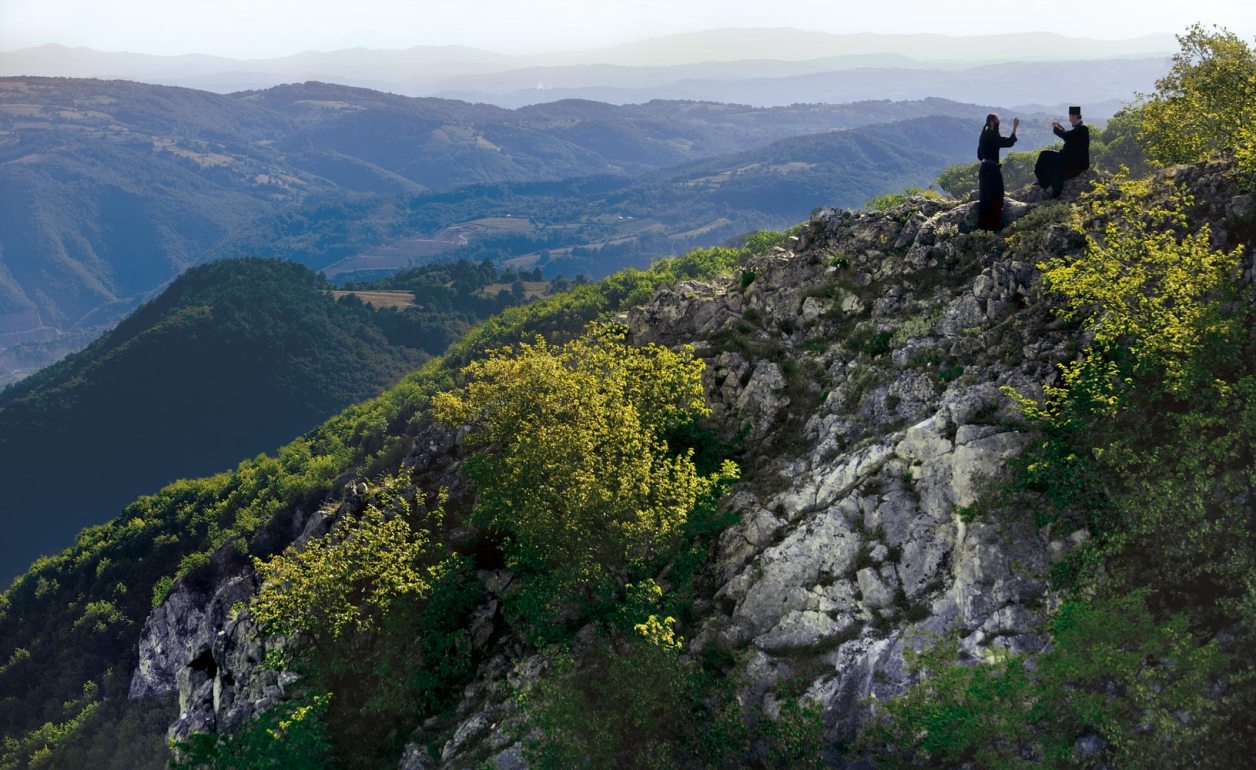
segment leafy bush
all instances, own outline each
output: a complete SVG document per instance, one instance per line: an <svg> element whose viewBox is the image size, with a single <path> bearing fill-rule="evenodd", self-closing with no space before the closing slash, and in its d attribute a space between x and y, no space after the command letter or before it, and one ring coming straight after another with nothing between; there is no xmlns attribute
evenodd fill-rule
<svg viewBox="0 0 1256 770"><path fill-rule="evenodd" d="M551 654L551 667L531 691L520 696L529 731L524 751L530 767L557 770L580 767L613 768L619 770L731 770L743 768L789 768L793 770L819 770L823 765L823 726L819 704L790 697L782 700L774 718L757 710L752 720L735 698L731 680L681 655L679 643L669 634L662 643L642 623L634 633L595 637L578 658L572 651Z"/></svg>
<svg viewBox="0 0 1256 770"><path fill-rule="evenodd" d="M1065 299L1065 318L1082 319L1094 336L1091 355L1072 364L1065 374L1066 386L1089 377L1080 371L1092 365L1097 353L1117 364L1125 363L1134 376L1160 371L1172 387L1188 387L1204 373L1185 371L1205 341L1218 335L1232 336L1234 321L1217 302L1221 290L1235 277L1241 248L1228 253L1212 251L1210 230L1206 225L1192 232L1187 229L1186 212L1195 202L1179 190L1172 192L1168 202L1156 201L1145 183L1130 182L1120 175L1095 191L1091 204L1091 220L1102 224L1102 235L1088 235L1085 256L1077 261L1054 256L1041 265L1047 287Z"/></svg>
<svg viewBox="0 0 1256 770"><path fill-rule="evenodd" d="M250 606L266 633L291 638L282 661L306 675L313 688L334 695L328 722L331 744L347 766L369 766L372 757L398 750L397 735L405 736L423 716L441 709L472 673L473 662L464 623L484 595L465 558L447 555L440 542L444 498L430 508L407 476L387 477L367 492L367 505L358 516L339 520L328 534L256 565L262 587Z"/></svg>
<svg viewBox="0 0 1256 770"><path fill-rule="evenodd" d="M499 350L465 368L467 384L456 392L440 394L433 401L433 413L447 423L470 426L464 444L476 452L466 463L466 472L479 488L473 519L501 534L508 565L529 582L517 605L531 623L547 622L570 597L588 599L623 582L676 544L691 510L737 473L730 462L709 476L697 473L691 450L679 456L672 453L663 436L706 411L701 383L702 364L688 351L676 353L656 345L635 348L625 343L623 327L594 325L583 336L561 346L552 346L542 338L513 350Z"/></svg>
<svg viewBox="0 0 1256 770"><path fill-rule="evenodd" d="M935 767L1016 768L1074 766L1076 739L1095 732L1105 741L1104 757L1118 767L1176 767L1189 754L1197 751L1201 725L1217 705L1209 696L1211 681L1220 672L1222 660L1216 642L1202 643L1189 632L1183 615L1159 621L1147 606L1145 592L1095 602L1075 601L1061 605L1052 622L1053 647L1035 659L1005 654L961 665L955 641L938 644L918 655L908 654L909 667L920 679L904 696L884 703L881 719L861 737L881 768Z"/></svg>
<svg viewBox="0 0 1256 770"><path fill-rule="evenodd" d="M641 638L629 639L616 644L604 639L585 656L578 668L570 653L557 655L551 660L552 669L524 701L528 722L538 730L537 737L528 743L525 753L529 766L541 770L565 770L576 767L665 769L677 767L685 757L703 757L704 732L701 715L702 685L675 649Z"/></svg>
<svg viewBox="0 0 1256 770"><path fill-rule="evenodd" d="M1171 71L1156 83L1156 89L1142 106L1139 138L1151 160L1162 165L1203 161L1218 153L1229 155L1239 154L1246 161L1253 153L1252 105L1256 103L1256 51L1236 35L1222 28L1214 28L1211 32L1196 23L1177 39L1181 50L1174 56ZM1246 172L1256 172L1256 167L1248 166Z"/></svg>
<svg viewBox="0 0 1256 770"><path fill-rule="evenodd" d="M328 534L310 541L300 548L291 545L284 553L269 560L254 560L261 587L250 607L267 633L308 638L321 650L326 650L343 637L375 631L396 601L404 597L424 598L431 591L432 532L440 527L443 516L443 499L429 511L421 493L415 493L408 478L389 477L371 491L371 499L359 516L339 520Z"/></svg>
<svg viewBox="0 0 1256 770"><path fill-rule="evenodd" d="M1138 139L1142 124L1141 110L1136 106L1125 106L1109 119L1103 130L1092 136L1091 157L1092 166L1114 173L1124 167L1132 178L1138 178L1147 174L1151 167L1143 146Z"/></svg>
<svg viewBox="0 0 1256 770"><path fill-rule="evenodd" d="M1207 227L1192 232L1183 219L1190 200L1176 190L1160 201L1147 186L1118 178L1096 192L1090 211L1103 233L1089 235L1086 255L1073 263L1056 257L1043 264L1045 284L1063 299L1063 314L1081 323L1094 339L1082 355L1062 368L1062 385L1046 387L1042 404L1012 394L1045 436L1026 458L1023 485L1049 501L1047 517L1067 516L1092 529L1108 559L1107 570L1127 574L1131 586L1152 585L1165 599L1174 596L1212 614L1220 602L1244 593L1247 578L1256 573L1256 559L1232 553L1233 536L1254 531L1232 489L1248 483L1252 436L1256 436L1256 372L1249 302L1235 297L1239 251L1212 252Z"/></svg>

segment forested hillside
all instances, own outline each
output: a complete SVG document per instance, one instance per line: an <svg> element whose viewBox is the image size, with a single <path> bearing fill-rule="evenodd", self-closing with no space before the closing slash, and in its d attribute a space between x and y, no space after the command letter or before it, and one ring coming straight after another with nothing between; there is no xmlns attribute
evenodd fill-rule
<svg viewBox="0 0 1256 770"><path fill-rule="evenodd" d="M293 263L251 259L222 261L191 270L88 348L0 393L0 515L9 527L0 550L0 574L10 577L22 571L36 556L61 550L81 528L108 520L133 498L181 477L204 475L234 466L242 458L273 449L348 405L374 396L428 357L437 354L474 323L528 297L509 290L519 275L486 265L456 264L411 274L396 307L372 307L354 295L335 301L325 280ZM49 468L73 468L73 484Z"/></svg>

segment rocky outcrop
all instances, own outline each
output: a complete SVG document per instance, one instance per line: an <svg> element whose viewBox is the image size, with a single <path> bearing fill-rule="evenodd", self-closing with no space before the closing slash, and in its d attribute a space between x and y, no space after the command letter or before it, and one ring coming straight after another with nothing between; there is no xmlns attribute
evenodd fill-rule
<svg viewBox="0 0 1256 770"><path fill-rule="evenodd" d="M233 545L218 549L207 566L191 572L175 583L166 599L150 614L141 633L138 663L130 684L131 699L177 692L179 697L179 718L169 727L168 737L182 741L195 732L233 731L254 715L279 702L284 696L284 688L296 680L293 674L262 666L268 655L283 645L283 639L262 637L244 605L256 592L257 587L250 560ZM306 515L302 513L258 533L253 544L260 555L289 542L299 542L325 530L346 503L321 507Z"/></svg>
<svg viewBox="0 0 1256 770"><path fill-rule="evenodd" d="M695 621L683 631L690 653L714 649L742 659L738 700L773 714L781 682L804 683L805 696L823 704L828 739L837 747L853 738L870 717L874 703L900 693L910 680L903 654L955 634L962 652L976 658L996 650L1033 651L1044 645L1043 611L1051 602L1044 576L1049 565L1086 539L1086 532L1051 532L1010 510L994 519L975 515L976 506L1031 437L1002 388L1037 394L1076 347L1076 332L1053 320L1034 264L1049 255L1079 253L1085 241L1068 225L1081 183L1067 185L1063 203L1038 203L1032 189L1011 192L1009 225L1000 235L975 230L975 205L918 198L879 213L820 209L787 247L755 260L736 276L669 286L621 317L636 343L691 344L706 364L705 383L715 419L727 438L744 442L743 479L724 501L740 521L723 533L706 570L707 592L695 603ZM252 589L244 573L221 580L211 595L177 587L146 628L133 694L179 689L184 715L175 729L229 729L245 715L284 695L281 674L256 674L263 656L247 615L231 616L231 604ZM539 677L544 659L499 624L493 599L478 614L472 636L484 662L451 715L424 723L400 760L400 768L523 767L514 694ZM1209 222L1219 246L1256 227L1256 205L1212 166L1169 171L1198 194L1197 222ZM431 470L431 486L458 486L452 436L419 432L407 462ZM491 594L500 596L510 577L503 571L482 576ZM352 509L347 497L335 515Z"/></svg>
<svg viewBox="0 0 1256 770"><path fill-rule="evenodd" d="M368 484L350 478L342 480L336 498L318 507L297 510L270 523L252 536L245 555L233 543L216 550L210 564L181 578L146 620L139 643L139 660L130 685L131 699L178 692L180 715L167 731L170 738L179 742L195 732L231 732L257 714L283 700L298 675L263 664L289 641L263 635L245 605L258 591L251 556L267 557L291 545L299 546L326 533L340 516L355 515L370 501ZM410 451L401 462L429 493L444 488L454 502L466 496L465 485L452 470L456 452L455 433L430 421L417 426ZM479 646L488 643L492 629L472 634ZM480 624L491 626L494 612Z"/></svg>
<svg viewBox="0 0 1256 770"><path fill-rule="evenodd" d="M1034 242L1030 253L1013 252L997 235L975 232L975 206L918 198L882 214L820 209L793 243L722 281L688 282L660 290L650 301L622 316L636 342L692 343L706 363L706 384L713 411L728 436L738 436L750 447L746 478L724 503L740 514L740 523L723 533L709 571L711 594L696 606L700 620L686 634L693 654L710 647L745 658L739 699L773 714L778 683L806 680L806 696L823 703L828 736L835 743L850 741L869 717L872 699L893 697L909 682L902 651L958 632L963 650L975 657L990 649L1035 650L1044 642L1038 627L1046 591L1043 576L1052 547L1065 547L1028 523L966 521L963 515L1029 438L1000 386L1036 392L1066 355L1065 332L1051 332L1031 256L1041 249L1079 249L1081 239L1063 239L1048 221L1017 235ZM514 714L509 699L492 697L494 675L472 685L440 755L406 767L462 767L489 760L509 748L504 727ZM1014 221L1030 208L1011 206Z"/></svg>

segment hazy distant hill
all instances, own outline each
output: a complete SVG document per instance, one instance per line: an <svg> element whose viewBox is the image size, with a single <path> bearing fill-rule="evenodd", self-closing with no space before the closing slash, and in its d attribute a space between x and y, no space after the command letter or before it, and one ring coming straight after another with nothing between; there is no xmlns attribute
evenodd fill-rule
<svg viewBox="0 0 1256 770"><path fill-rule="evenodd" d="M443 195L461 186L550 181L597 176L630 177L697 160L745 152L788 137L930 115L951 115L977 121L987 108L938 100L795 105L773 109L696 102L657 102L619 107L586 101L568 101L516 110L440 99L420 99L316 82L227 95L120 81L14 78L0 80L0 349L27 342L63 353L68 331L78 338L108 326L219 243L236 243L248 222L270 219L309 200L304 213L326 206L356 206L354 195ZM416 213L421 221L344 223L347 228L381 227L380 242L492 215L466 207L451 222L438 207ZM320 254L300 252L309 230L301 224L245 251L223 247L214 252L239 256L280 252L316 267L324 267ZM761 223L757 216L730 216L721 210L662 236L699 229L683 243L735 234L735 226ZM338 259L352 254L353 242L314 222L327 241L341 240ZM584 232L564 237L563 246L604 240ZM631 215L640 219L656 213L637 209ZM449 237L454 244L466 241L461 231ZM498 250L487 256L518 256Z"/></svg>
<svg viewBox="0 0 1256 770"><path fill-rule="evenodd" d="M1156 35L1113 41L1039 33L968 36L928 35L829 34L788 28L713 30L672 35L598 49L523 55L505 55L463 46L420 46L399 50L350 49L327 52L309 52L269 59L239 60L204 55L162 56L106 52L52 45L0 53L0 75L36 75L132 79L146 82L200 88L224 93L297 81L320 80L421 96L448 90L468 90L503 93L521 88L505 85L514 71L558 67L585 78L583 82L558 84L564 87L641 87L640 83L617 82L603 64L623 69L674 68L666 82L693 79L730 79L803 74L861 67L914 67L951 68L997 62L1066 60L1161 56L1177 49L1172 35ZM452 77L505 74L490 88L441 83ZM1129 94L1114 90L1109 99ZM521 87L535 88L535 81ZM925 95L948 96L940 92Z"/></svg>
<svg viewBox="0 0 1256 770"><path fill-rule="evenodd" d="M244 220L334 186L326 180L283 166L280 154L264 146L267 138L295 129L292 120L243 101L195 91L119 82L9 79L0 82L0 333L0 344L22 342L23 326L3 319L34 314L42 325L64 328L113 322L139 299L189 266L204 248Z"/></svg>
<svg viewBox="0 0 1256 770"><path fill-rule="evenodd" d="M840 103L872 99L914 99L938 97L956 101L1016 105L1050 105L1085 104L1093 117L1108 117L1129 94L1150 91L1169 65L1167 55L1141 58L1067 61L1021 61L961 67L926 67L915 61L790 72L805 63L767 62L757 74L749 74L743 62L644 68L570 66L457 77L436 85L438 96L514 107L570 98L588 99L615 104L637 103L655 99L703 99L760 106L778 106L804 102Z"/></svg>
<svg viewBox="0 0 1256 770"><path fill-rule="evenodd" d="M786 27L771 28L730 28L675 34L593 50L546 56L553 63L595 62L637 66L748 59L771 59L798 61L829 56L851 56L875 54L892 54L933 61L973 62L1002 60L1102 58L1122 56L1139 56L1176 50L1174 35L1150 35L1121 40L1102 40L1040 32L976 35L849 33L844 34L808 31Z"/></svg>

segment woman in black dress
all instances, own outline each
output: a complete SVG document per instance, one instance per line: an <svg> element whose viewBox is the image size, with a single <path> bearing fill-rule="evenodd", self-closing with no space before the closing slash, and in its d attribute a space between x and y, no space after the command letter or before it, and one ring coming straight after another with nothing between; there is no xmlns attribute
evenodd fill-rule
<svg viewBox="0 0 1256 770"><path fill-rule="evenodd" d="M979 139L978 156L980 161L979 172L979 228L995 232L1001 228L1001 219L1004 202L1004 183L1000 167L999 149L1013 146L1017 140L1016 131L1019 125L1019 117L1014 117L1011 135L1003 138L999 133L999 117L992 112L987 118Z"/></svg>

